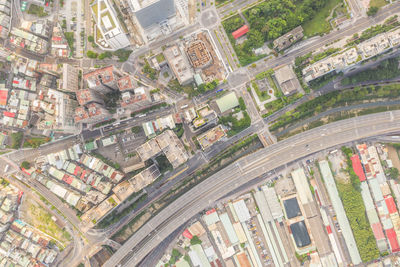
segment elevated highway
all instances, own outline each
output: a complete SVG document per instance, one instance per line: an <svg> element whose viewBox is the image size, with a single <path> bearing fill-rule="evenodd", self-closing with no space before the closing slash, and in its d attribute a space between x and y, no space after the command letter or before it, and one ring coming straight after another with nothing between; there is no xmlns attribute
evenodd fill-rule
<svg viewBox="0 0 400 267"><path fill-rule="evenodd" d="M239 160L220 171L190 190L164 209L141 228L105 263L104 267L121 266L137 266L145 256L155 248L176 229L186 221L206 208L212 206L216 201L236 188L241 186L267 172L306 156L332 147L370 137L400 132L400 111L393 111L361 116L328 124L294 136L256 152Z"/></svg>

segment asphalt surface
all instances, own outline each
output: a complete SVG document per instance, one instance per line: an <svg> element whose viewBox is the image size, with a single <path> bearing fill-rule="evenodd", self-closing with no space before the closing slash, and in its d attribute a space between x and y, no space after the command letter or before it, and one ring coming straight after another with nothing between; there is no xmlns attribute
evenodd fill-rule
<svg viewBox="0 0 400 267"><path fill-rule="evenodd" d="M135 266L140 263L143 258L184 222L211 205L218 199L242 185L267 172L306 156L337 145L365 138L398 132L400 131L400 111L393 111L368 115L332 123L297 135L258 151L235 162L190 190L168 206L141 228L105 263L104 267L119 266Z"/></svg>

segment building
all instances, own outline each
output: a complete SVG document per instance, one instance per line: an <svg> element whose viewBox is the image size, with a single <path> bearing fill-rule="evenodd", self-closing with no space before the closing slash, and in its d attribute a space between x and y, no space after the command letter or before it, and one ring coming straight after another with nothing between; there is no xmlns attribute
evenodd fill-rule
<svg viewBox="0 0 400 267"><path fill-rule="evenodd" d="M133 110L136 110L141 109L152 104L152 102L151 97L149 92L149 88L141 86L141 87L136 88L132 91L124 91L121 96L121 107Z"/></svg>
<svg viewBox="0 0 400 267"><path fill-rule="evenodd" d="M42 55L46 54L48 50L49 46L49 45L48 41L31 33L18 28L13 28L10 34L10 43L16 47L25 49L31 52L33 52Z"/></svg>
<svg viewBox="0 0 400 267"><path fill-rule="evenodd" d="M123 76L121 71L120 71L111 65L111 66L106 67L89 72L83 75L83 78L87 85L89 89L92 89L100 93L105 94L110 92L114 90L118 90L118 79Z"/></svg>
<svg viewBox="0 0 400 267"><path fill-rule="evenodd" d="M139 191L148 185L154 182L161 174L156 165L152 165L128 180L133 189L133 192L137 192Z"/></svg>
<svg viewBox="0 0 400 267"><path fill-rule="evenodd" d="M137 83L133 78L132 76L128 75L121 77L117 82L118 87L121 92L126 91L132 91L137 87Z"/></svg>
<svg viewBox="0 0 400 267"><path fill-rule="evenodd" d="M86 106L81 106L76 108L75 113L74 119L75 123L83 123L94 124L111 118L111 114L104 108L100 105L96 103L91 103Z"/></svg>
<svg viewBox="0 0 400 267"><path fill-rule="evenodd" d="M239 38L247 33L248 33L249 29L250 28L246 25L243 25L243 26L233 32L232 33L232 37L233 35L234 39L238 39Z"/></svg>
<svg viewBox="0 0 400 267"><path fill-rule="evenodd" d="M216 102L221 113L223 113L236 107L239 106L239 102L236 96L235 92L231 92L227 94L216 100Z"/></svg>
<svg viewBox="0 0 400 267"><path fill-rule="evenodd" d="M52 89L42 89L39 93L39 98L32 101L32 110L38 112L39 121L37 124L38 129L49 130L55 130L67 132L72 133L76 130L74 120L75 110L78 106L78 102L69 95L59 91Z"/></svg>
<svg viewBox="0 0 400 267"><path fill-rule="evenodd" d="M7 38L11 28L11 0L1 0L0 3L0 38L4 40Z"/></svg>
<svg viewBox="0 0 400 267"><path fill-rule="evenodd" d="M296 42L302 39L304 35L303 33L303 29L300 25L289 32L274 40L273 42L274 48L278 50L279 51L283 50L289 47Z"/></svg>
<svg viewBox="0 0 400 267"><path fill-rule="evenodd" d="M285 96L286 96L296 93L294 92L298 92L301 90L301 86L299 81L298 81L297 77L292 68L291 65L285 65L285 66L275 69L275 77L281 90Z"/></svg>
<svg viewBox="0 0 400 267"><path fill-rule="evenodd" d="M83 106L90 103L97 103L103 105L104 103L104 101L100 94L93 90L89 89L83 89L76 92L76 97L79 104L79 105Z"/></svg>
<svg viewBox="0 0 400 267"><path fill-rule="evenodd" d="M212 63L212 58L210 53L207 48L205 43L201 40L196 40L191 43L188 46L186 50L190 62L194 69L201 69L206 67Z"/></svg>
<svg viewBox="0 0 400 267"><path fill-rule="evenodd" d="M153 121L147 122L142 124L146 136L151 137L155 136L156 133L168 128L173 130L176 126L174 120L173 115L167 115L167 116L159 118Z"/></svg>
<svg viewBox="0 0 400 267"><path fill-rule="evenodd" d="M223 138L226 134L225 130L223 129L221 125L219 125L202 134L197 137L197 139L202 149L204 150L211 146L218 141Z"/></svg>
<svg viewBox="0 0 400 267"><path fill-rule="evenodd" d="M362 262L352 231L348 220L335 183L329 164L326 160L322 160L324 161L319 161L319 165L324 182L325 181L327 190L335 212L336 213L338 222L342 230L342 234L344 238L347 248L349 252L352 263L356 265Z"/></svg>
<svg viewBox="0 0 400 267"><path fill-rule="evenodd" d="M178 45L174 45L174 46L169 47L164 50L164 55L167 61L169 66L172 70L174 73L180 84L187 84L193 81L193 76L194 74L185 55L181 51L180 47Z"/></svg>
<svg viewBox="0 0 400 267"><path fill-rule="evenodd" d="M136 151L142 160L145 161L153 157L162 152L164 153L171 165L175 168L186 162L189 158L189 157L183 144L172 130L166 130L161 134L138 147Z"/></svg>
<svg viewBox="0 0 400 267"><path fill-rule="evenodd" d="M67 64L63 64L62 67L62 72L61 81L59 84L59 90L67 92L77 92L79 88L79 70L75 67L71 65Z"/></svg>
<svg viewBox="0 0 400 267"><path fill-rule="evenodd" d="M165 35L171 33L175 29L188 23L189 25L187 7L187 3L182 4L173 0L146 0L142 1L138 0L128 0L128 3L133 13L138 25L140 25L139 30L146 42L150 41L164 34Z"/></svg>
<svg viewBox="0 0 400 267"><path fill-rule="evenodd" d="M117 13L114 9L112 1L106 0L95 0L91 5L92 15L96 23L95 40L96 44L106 50L116 50L124 48L130 45L130 42L123 28L120 24Z"/></svg>

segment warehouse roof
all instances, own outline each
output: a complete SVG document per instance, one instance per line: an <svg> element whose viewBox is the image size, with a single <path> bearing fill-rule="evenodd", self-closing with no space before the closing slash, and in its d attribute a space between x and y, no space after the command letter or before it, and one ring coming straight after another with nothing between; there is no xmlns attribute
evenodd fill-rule
<svg viewBox="0 0 400 267"><path fill-rule="evenodd" d="M393 228L386 230L386 234L389 241L389 242L391 249L392 252L396 252L400 251L400 249L398 241L396 235L396 233Z"/></svg>
<svg viewBox="0 0 400 267"><path fill-rule="evenodd" d="M392 196L390 195L386 196L385 195L385 200L388 210L390 214L397 213L397 210L396 205Z"/></svg>

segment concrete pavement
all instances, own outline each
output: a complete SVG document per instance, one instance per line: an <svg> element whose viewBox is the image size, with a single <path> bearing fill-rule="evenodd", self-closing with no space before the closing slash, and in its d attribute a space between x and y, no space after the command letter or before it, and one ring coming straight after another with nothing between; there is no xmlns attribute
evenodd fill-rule
<svg viewBox="0 0 400 267"><path fill-rule="evenodd" d="M345 143L373 136L383 135L400 131L400 111L393 111L364 116L337 122L305 132L263 149L241 159L225 168L190 190L163 210L140 229L105 263L105 267L117 266L121 264L125 266L135 266L153 249L165 238L184 222L206 208L213 205L217 200L238 187L269 171L298 159L325 149Z"/></svg>

